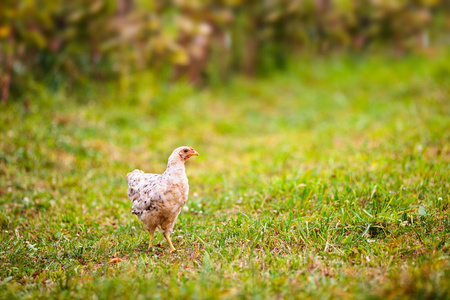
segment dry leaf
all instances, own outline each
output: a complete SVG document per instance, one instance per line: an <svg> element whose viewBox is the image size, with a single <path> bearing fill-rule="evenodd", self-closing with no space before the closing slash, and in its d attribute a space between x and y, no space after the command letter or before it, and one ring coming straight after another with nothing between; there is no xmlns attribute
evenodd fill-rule
<svg viewBox="0 0 450 300"><path fill-rule="evenodd" d="M108 264L112 264L122 262L122 259L118 258L114 258L108 262Z"/></svg>

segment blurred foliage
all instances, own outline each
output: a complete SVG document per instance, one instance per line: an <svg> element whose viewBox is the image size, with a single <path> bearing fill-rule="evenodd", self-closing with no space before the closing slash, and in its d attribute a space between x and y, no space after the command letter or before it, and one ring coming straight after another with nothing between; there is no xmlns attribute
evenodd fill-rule
<svg viewBox="0 0 450 300"><path fill-rule="evenodd" d="M184 77L197 84L207 81L222 81L235 71L250 75L282 67L289 55L300 51L327 52L345 49L358 51L377 45L388 45L400 52L428 46L430 29L448 29L449 25L446 17L449 6L445 0L276 0L259 1L227 0L175 0L171 1L155 0L151 1L135 0L82 0L62 1L40 0L1 0L0 5L0 75L1 97L5 102L10 94L22 94L34 86L32 82L46 80L52 85L59 86L85 80L97 80L119 75L124 78L133 71L151 68L162 78L173 81Z"/></svg>

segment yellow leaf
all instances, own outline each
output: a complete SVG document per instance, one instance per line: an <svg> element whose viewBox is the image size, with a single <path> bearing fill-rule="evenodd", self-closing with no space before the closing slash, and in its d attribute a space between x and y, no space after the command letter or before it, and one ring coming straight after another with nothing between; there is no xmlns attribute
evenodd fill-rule
<svg viewBox="0 0 450 300"><path fill-rule="evenodd" d="M174 63L178 65L187 65L189 62L190 61L188 53L185 50L181 49L176 49L178 50L174 53L173 54L172 59L173 63Z"/></svg>
<svg viewBox="0 0 450 300"><path fill-rule="evenodd" d="M10 27L6 26L0 26L0 38L4 38L9 36L11 29Z"/></svg>
<svg viewBox="0 0 450 300"><path fill-rule="evenodd" d="M107 263L109 264L113 264L117 263L122 262L122 259L118 258L114 258Z"/></svg>

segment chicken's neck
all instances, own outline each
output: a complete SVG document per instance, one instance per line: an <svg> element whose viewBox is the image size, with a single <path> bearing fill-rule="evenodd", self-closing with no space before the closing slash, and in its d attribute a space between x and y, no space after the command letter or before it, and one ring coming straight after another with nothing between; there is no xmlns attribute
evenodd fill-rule
<svg viewBox="0 0 450 300"><path fill-rule="evenodd" d="M184 160L181 157L171 156L168 162L167 167L163 175L165 176L172 177L186 177Z"/></svg>

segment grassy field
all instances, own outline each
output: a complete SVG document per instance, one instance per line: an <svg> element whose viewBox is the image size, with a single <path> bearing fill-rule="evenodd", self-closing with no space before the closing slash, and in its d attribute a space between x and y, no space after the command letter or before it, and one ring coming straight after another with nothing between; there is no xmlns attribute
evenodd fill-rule
<svg viewBox="0 0 450 300"><path fill-rule="evenodd" d="M38 87L25 103L10 103L0 108L0 298L85 298L100 299L143 298L174 299L299 298L450 299L450 56L445 52L433 57L411 56L401 59L393 57L332 57L325 59L299 58L287 71L257 80L235 78L229 84L199 91L184 85L157 85L154 77L142 73L115 86L87 86L85 90L70 93L54 92ZM193 146L201 154L186 163L191 195L174 228L173 245L182 251L170 254L161 232L156 234L154 251L147 251L148 235L142 223L131 212L125 177L128 171L139 168L148 172L163 173L169 154L180 145ZM115 257L123 259L119 264L107 264Z"/></svg>

